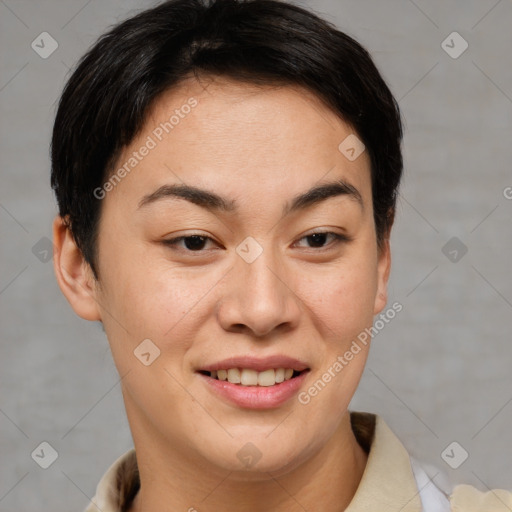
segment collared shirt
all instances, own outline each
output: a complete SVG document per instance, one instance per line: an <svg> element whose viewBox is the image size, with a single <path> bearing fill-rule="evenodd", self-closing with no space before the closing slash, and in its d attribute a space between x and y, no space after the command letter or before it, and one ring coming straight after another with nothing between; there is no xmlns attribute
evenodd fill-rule
<svg viewBox="0 0 512 512"><path fill-rule="evenodd" d="M408 454L407 450L380 416L370 413L350 411L352 429L357 440L368 455L367 463L357 490L345 512L512 512L512 492L501 489L494 489L484 493L469 485L458 485L448 492L437 487L419 462ZM84 512L125 512L136 494L140 486L135 450L132 449L117 459L107 471L98 484L95 496Z"/></svg>

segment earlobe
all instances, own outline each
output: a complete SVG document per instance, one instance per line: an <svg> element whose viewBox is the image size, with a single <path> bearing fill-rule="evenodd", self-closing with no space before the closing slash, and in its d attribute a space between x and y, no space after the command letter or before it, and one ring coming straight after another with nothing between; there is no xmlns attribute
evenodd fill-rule
<svg viewBox="0 0 512 512"><path fill-rule="evenodd" d="M87 320L97 321L101 319L100 311L97 303L95 281L90 268L76 244L69 228L62 217L57 215L53 222L53 242L55 247L53 261L57 281L62 292L78 316Z"/></svg>
<svg viewBox="0 0 512 512"><path fill-rule="evenodd" d="M383 310L387 303L387 286L389 278L391 266L391 255L389 238L386 238L383 242L382 246L379 251L377 271L377 288L374 307L374 315L376 315Z"/></svg>

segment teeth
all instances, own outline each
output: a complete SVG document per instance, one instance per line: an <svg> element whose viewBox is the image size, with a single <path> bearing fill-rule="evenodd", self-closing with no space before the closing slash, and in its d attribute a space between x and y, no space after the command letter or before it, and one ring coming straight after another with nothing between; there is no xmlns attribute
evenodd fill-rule
<svg viewBox="0 0 512 512"><path fill-rule="evenodd" d="M232 383L241 383L241 374L239 369L237 368L232 368L227 370L227 380Z"/></svg>
<svg viewBox="0 0 512 512"><path fill-rule="evenodd" d="M226 370L224 369L210 372L210 376L219 380L226 381L235 384L240 384L246 386L272 386L292 378L294 370L290 368L286 368L270 369L260 372L250 369L231 368Z"/></svg>
<svg viewBox="0 0 512 512"><path fill-rule="evenodd" d="M265 371L258 373L257 378L257 382L259 386L271 386L275 384L275 373L274 369L270 369Z"/></svg>
<svg viewBox="0 0 512 512"><path fill-rule="evenodd" d="M241 380L239 381L242 385L249 386L256 386L258 383L258 374L259 373L254 370L248 369L243 369L241 372ZM229 379L229 371L228 373L228 381Z"/></svg>

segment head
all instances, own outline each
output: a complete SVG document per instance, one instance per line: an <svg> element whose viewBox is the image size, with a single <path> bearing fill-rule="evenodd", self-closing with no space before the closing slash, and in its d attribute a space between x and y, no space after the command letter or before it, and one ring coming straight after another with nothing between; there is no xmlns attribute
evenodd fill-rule
<svg viewBox="0 0 512 512"><path fill-rule="evenodd" d="M304 9L275 0L171 0L126 20L101 37L80 62L67 83L58 106L52 140L52 184L60 210L54 222L54 240L58 250L54 262L58 283L76 313L86 320L102 321L122 383L128 417L136 443L139 438L232 471L241 468L239 450L251 441L264 456L256 467L274 471L295 465L324 447L346 413L363 371L370 343L361 343L350 360L339 361L386 305L390 263L389 239L402 169L400 112L395 100L368 54L355 40ZM249 407L216 391L207 376L217 363L224 367L258 366L256 361L224 362L232 357L262 359L282 356L293 358L295 362L266 359L268 369L295 366L301 383L291 399Z"/></svg>

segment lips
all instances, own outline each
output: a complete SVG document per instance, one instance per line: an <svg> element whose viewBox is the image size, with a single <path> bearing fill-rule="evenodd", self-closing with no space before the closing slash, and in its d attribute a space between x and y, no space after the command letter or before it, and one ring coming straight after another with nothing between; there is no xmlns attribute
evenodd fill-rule
<svg viewBox="0 0 512 512"><path fill-rule="evenodd" d="M306 363L297 359L282 355L275 355L262 358L257 358L250 356L233 357L207 365L201 366L196 371L210 390L223 399L242 408L265 409L279 407L292 398L301 388L310 369Z"/></svg>
<svg viewBox="0 0 512 512"><path fill-rule="evenodd" d="M215 396L242 409L270 409L277 408L288 402L299 393L300 389L305 385L305 380L309 372L307 368L301 372L294 372L294 376L280 383L276 383L272 385L244 385L240 383L236 384L230 382L216 379L200 371L196 373L209 391Z"/></svg>
<svg viewBox="0 0 512 512"><path fill-rule="evenodd" d="M201 373L222 370L227 371L234 368L253 370L257 372L263 372L272 369L278 369L280 368L293 370L300 373L304 370L309 369L307 364L297 359L282 355L274 355L263 358L255 358L251 356L245 356L233 357L207 365L202 366L198 369Z"/></svg>

